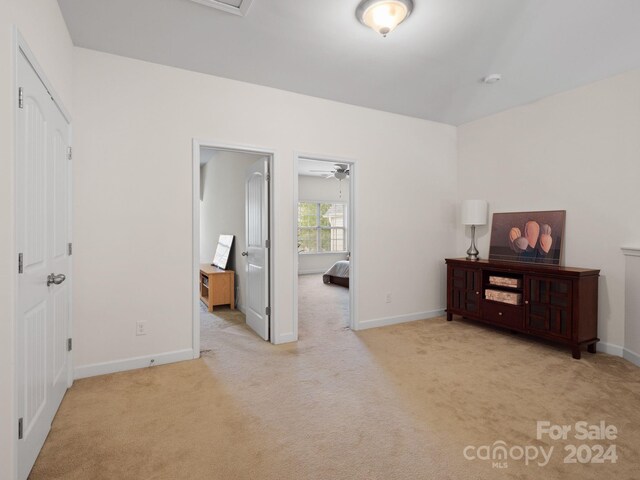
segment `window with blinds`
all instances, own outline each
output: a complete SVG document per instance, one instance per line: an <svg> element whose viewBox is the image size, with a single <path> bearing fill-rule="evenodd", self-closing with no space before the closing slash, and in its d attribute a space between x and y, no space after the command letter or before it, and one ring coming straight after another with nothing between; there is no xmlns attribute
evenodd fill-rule
<svg viewBox="0 0 640 480"><path fill-rule="evenodd" d="M343 203L305 202L298 202L298 253L343 253L348 251L347 238L347 205Z"/></svg>

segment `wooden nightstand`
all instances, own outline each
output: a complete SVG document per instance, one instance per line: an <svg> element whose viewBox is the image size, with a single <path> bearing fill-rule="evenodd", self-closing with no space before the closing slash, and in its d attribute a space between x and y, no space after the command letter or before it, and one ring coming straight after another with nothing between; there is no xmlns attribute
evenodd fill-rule
<svg viewBox="0 0 640 480"><path fill-rule="evenodd" d="M231 309L235 309L235 273L231 270L225 270L206 264L201 264L200 273L200 300L206 304L210 313L214 306L223 305L229 305Z"/></svg>

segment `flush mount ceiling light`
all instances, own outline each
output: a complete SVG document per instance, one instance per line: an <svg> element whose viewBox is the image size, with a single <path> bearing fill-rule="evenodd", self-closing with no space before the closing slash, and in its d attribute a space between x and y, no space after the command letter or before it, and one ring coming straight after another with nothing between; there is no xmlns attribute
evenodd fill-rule
<svg viewBox="0 0 640 480"><path fill-rule="evenodd" d="M413 9L413 0L362 0L356 10L356 15L359 21L385 37L410 15Z"/></svg>

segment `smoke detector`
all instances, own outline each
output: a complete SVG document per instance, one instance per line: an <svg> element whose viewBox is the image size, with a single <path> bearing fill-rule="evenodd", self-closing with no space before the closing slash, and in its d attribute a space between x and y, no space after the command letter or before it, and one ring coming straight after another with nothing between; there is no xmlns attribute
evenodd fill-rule
<svg viewBox="0 0 640 480"><path fill-rule="evenodd" d="M486 84L494 84L498 82L502 79L502 75L497 73L493 74L492 74L485 76L482 80L482 82Z"/></svg>

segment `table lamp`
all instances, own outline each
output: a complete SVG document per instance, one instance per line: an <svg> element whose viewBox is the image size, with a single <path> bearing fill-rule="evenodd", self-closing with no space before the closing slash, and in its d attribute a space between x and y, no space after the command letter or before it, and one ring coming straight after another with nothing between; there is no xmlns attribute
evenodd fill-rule
<svg viewBox="0 0 640 480"><path fill-rule="evenodd" d="M478 255L479 253L475 244L475 227L479 225L487 225L487 220L488 206L486 201L482 200L465 200L462 204L462 225L471 225L471 232L472 236L471 245L467 251L467 260L472 260L474 261L479 259Z"/></svg>

